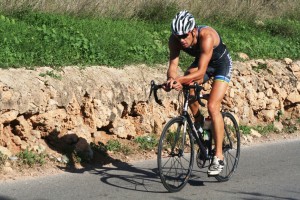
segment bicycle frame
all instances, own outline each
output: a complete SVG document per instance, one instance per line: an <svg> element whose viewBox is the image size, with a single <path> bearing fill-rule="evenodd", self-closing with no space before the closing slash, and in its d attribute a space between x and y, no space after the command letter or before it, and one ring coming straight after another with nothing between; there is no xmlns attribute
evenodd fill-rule
<svg viewBox="0 0 300 200"><path fill-rule="evenodd" d="M204 141L204 140L201 134L198 134L193 122L188 112L189 104L190 93L190 89L194 89L198 103L202 106L205 106L205 104L201 102L201 98L203 98L203 97L200 93L200 91L204 88L200 86L195 81L194 85L184 85L183 87L184 97L184 101L182 113L179 117L182 117L184 122L184 136L186 135L186 131L187 125L189 125L192 131L192 135L193 137L196 141L198 145L206 160L210 158L205 148ZM164 86L162 85L156 85L154 81L152 79L151 84L151 88L149 98L150 98L153 90L154 94L155 100L159 105L163 106L161 101L158 97L156 91ZM184 143L186 141L183 141L183 145Z"/></svg>
<svg viewBox="0 0 300 200"><path fill-rule="evenodd" d="M184 102L183 109L181 117L185 118L184 119L184 135L186 135L186 129L187 123L192 129L192 134L198 145L201 150L202 151L205 158L206 159L210 158L209 157L205 148L204 141L204 140L201 134L198 134L193 122L189 114L188 113L188 108L189 102L190 92L189 88L185 88L185 86L183 90L184 92Z"/></svg>
<svg viewBox="0 0 300 200"><path fill-rule="evenodd" d="M196 99L201 106L206 106L200 99L208 99L208 95L202 95L201 92L204 88L196 83L192 85L183 85L183 93L184 101L182 107L182 113L178 116L173 118L167 123L162 131L158 147L158 171L162 182L165 188L170 192L178 192L186 185L191 175L194 163L194 144L198 144L197 154L196 158L197 166L200 168L208 167L205 164L208 160L210 165L215 154L215 148L212 137L205 141L201 129L204 130L202 125L199 131L196 128L191 115L188 111L190 101L195 101ZM208 174L209 177L214 176L218 181L223 182L228 181L237 168L240 152L240 135L238 125L233 115L228 112L221 111L224 123L226 118L227 125L224 124L225 133L224 134L227 139L223 141L222 148L227 165L220 174L214 175ZM166 85L157 85L151 80L151 89L149 97L150 98L152 92L154 92L155 101L163 106L162 101L158 97L156 91L161 88L167 89ZM190 94L194 91L196 96ZM234 138L237 140L233 146ZM233 129L231 132L231 125ZM184 155L186 151L187 155Z"/></svg>

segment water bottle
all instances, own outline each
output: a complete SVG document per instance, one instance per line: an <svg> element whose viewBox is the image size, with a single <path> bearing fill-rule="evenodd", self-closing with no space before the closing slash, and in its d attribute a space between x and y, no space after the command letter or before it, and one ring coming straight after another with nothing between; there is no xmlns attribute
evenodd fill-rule
<svg viewBox="0 0 300 200"><path fill-rule="evenodd" d="M209 134L210 136L209 130L204 130L203 135L203 139L204 141L208 141L209 139Z"/></svg>
<svg viewBox="0 0 300 200"><path fill-rule="evenodd" d="M202 134L203 132L203 128L201 127L201 123L199 122L195 122L195 127L198 133L198 134Z"/></svg>
<svg viewBox="0 0 300 200"><path fill-rule="evenodd" d="M203 135L203 139L206 141L210 140L211 134L211 130L212 130L211 128L212 124L211 126L212 121L211 123L211 119L212 118L209 117L205 118L203 128L204 130Z"/></svg>

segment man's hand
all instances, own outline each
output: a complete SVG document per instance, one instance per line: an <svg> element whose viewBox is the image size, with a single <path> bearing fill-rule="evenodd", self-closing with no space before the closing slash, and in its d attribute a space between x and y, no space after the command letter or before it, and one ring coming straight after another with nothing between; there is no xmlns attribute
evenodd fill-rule
<svg viewBox="0 0 300 200"><path fill-rule="evenodd" d="M164 83L162 88L167 92L171 91L172 87L170 87L172 81L173 81L175 80L171 78L169 79Z"/></svg>
<svg viewBox="0 0 300 200"><path fill-rule="evenodd" d="M179 81L175 79L175 80L171 78L172 79L170 79L166 82L163 84L163 89L168 92L172 89L174 89L178 91L182 89L183 86L182 85Z"/></svg>
<svg viewBox="0 0 300 200"><path fill-rule="evenodd" d="M171 90L171 89L167 83L167 82L163 84L162 87L166 92L172 91Z"/></svg>
<svg viewBox="0 0 300 200"><path fill-rule="evenodd" d="M175 81L171 82L170 87L176 90L177 91L178 91L182 90L183 86L182 85L178 80L173 80Z"/></svg>

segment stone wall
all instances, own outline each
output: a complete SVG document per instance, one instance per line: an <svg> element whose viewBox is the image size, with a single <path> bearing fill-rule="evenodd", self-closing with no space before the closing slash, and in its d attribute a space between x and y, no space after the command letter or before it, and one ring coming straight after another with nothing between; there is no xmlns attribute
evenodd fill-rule
<svg viewBox="0 0 300 200"><path fill-rule="evenodd" d="M176 91L166 92L160 91L159 95L163 99L164 107L155 104L153 98L148 101L151 79L161 84L165 79L166 67L149 67L141 65L119 69L95 66L86 68L72 67L66 67L59 71L54 71L50 68L44 67L33 70L23 69L16 69L0 70L0 151L8 155L12 155L27 148L41 152L50 149L58 151L59 145L72 144L75 148L91 152L87 144L91 142L96 143L100 141L104 143L109 139L117 137L125 139L131 139L139 135L155 133L159 135L164 124L180 110L180 100ZM272 123L280 110L287 117L300 118L300 81L300 61L293 62L289 59L279 61L271 60L266 61L261 60L242 62L234 62L233 78L223 103L224 107L237 116L241 124ZM204 86L209 90L210 84Z"/></svg>

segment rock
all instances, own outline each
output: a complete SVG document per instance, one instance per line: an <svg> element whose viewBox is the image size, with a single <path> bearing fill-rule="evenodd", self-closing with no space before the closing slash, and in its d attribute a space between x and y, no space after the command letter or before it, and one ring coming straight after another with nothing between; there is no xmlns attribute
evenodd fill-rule
<svg viewBox="0 0 300 200"><path fill-rule="evenodd" d="M262 135L257 131L253 129L250 130L250 135L254 136L255 137L260 138Z"/></svg>
<svg viewBox="0 0 300 200"><path fill-rule="evenodd" d="M13 171L12 167L9 167L6 166L2 167L2 170L4 174L8 174L13 172L14 170Z"/></svg>
<svg viewBox="0 0 300 200"><path fill-rule="evenodd" d="M15 135L12 139L12 140L17 146L21 146L22 145L22 141L20 137L16 136Z"/></svg>
<svg viewBox="0 0 300 200"><path fill-rule="evenodd" d="M280 133L282 131L284 127L282 123L279 121L274 121L273 124L275 129L279 131Z"/></svg>
<svg viewBox="0 0 300 200"><path fill-rule="evenodd" d="M264 110L260 111L258 116L264 121L267 122L273 122L275 119L275 110Z"/></svg>
<svg viewBox="0 0 300 200"><path fill-rule="evenodd" d="M154 128L153 132L157 134L160 134L162 132L163 128L163 124L164 124L162 119L159 117L158 116L154 116Z"/></svg>
<svg viewBox="0 0 300 200"><path fill-rule="evenodd" d="M46 147L44 145L40 144L38 145L36 145L32 147L33 148L31 149L39 154L44 153L46 151Z"/></svg>
<svg viewBox="0 0 300 200"><path fill-rule="evenodd" d="M136 132L135 127L131 122L131 121L127 119L123 119L119 118L113 122L113 126L112 133L116 135L120 138L124 138L123 139L130 137L129 138L135 137L136 136Z"/></svg>
<svg viewBox="0 0 300 200"><path fill-rule="evenodd" d="M61 162L65 163L65 164L69 163L69 158L65 155L64 154L61 158Z"/></svg>
<svg viewBox="0 0 300 200"><path fill-rule="evenodd" d="M10 156L8 159L12 161L17 161L19 158L16 156Z"/></svg>
<svg viewBox="0 0 300 200"><path fill-rule="evenodd" d="M9 157L13 155L12 154L9 149L5 148L7 147L0 146L0 152L5 155Z"/></svg>
<svg viewBox="0 0 300 200"><path fill-rule="evenodd" d="M24 116L21 116L17 118L18 124L20 125L15 126L15 133L23 139L25 139L25 140L29 138L31 134L30 133L32 129L32 126L26 121L28 120L25 120Z"/></svg>
<svg viewBox="0 0 300 200"><path fill-rule="evenodd" d="M244 64L240 63L237 69L240 73L241 75L243 75L238 78L244 78L242 76L248 76L246 75L251 75L251 67L246 65L247 64Z"/></svg>
<svg viewBox="0 0 300 200"><path fill-rule="evenodd" d="M296 63L292 64L291 65L289 69L293 71L291 72L300 72L300 65L298 64L294 64Z"/></svg>
<svg viewBox="0 0 300 200"><path fill-rule="evenodd" d="M285 65L286 64L288 65L292 64L293 60L292 62L292 59L288 58L284 58Z"/></svg>
<svg viewBox="0 0 300 200"><path fill-rule="evenodd" d="M238 53L239 58L241 58L243 60L249 60L249 56L247 54L243 53Z"/></svg>
<svg viewBox="0 0 300 200"><path fill-rule="evenodd" d="M262 59L259 59L255 61L258 65L261 65L266 64L266 61Z"/></svg>
<svg viewBox="0 0 300 200"><path fill-rule="evenodd" d="M41 132L38 130L31 130L31 135L38 139L41 139Z"/></svg>
<svg viewBox="0 0 300 200"><path fill-rule="evenodd" d="M94 133L93 134L94 141L93 141L97 146L99 142L105 144L110 140L112 139L111 135L108 134L104 131L97 131Z"/></svg>
<svg viewBox="0 0 300 200"><path fill-rule="evenodd" d="M291 93L287 96L286 101L287 101L293 104L298 103L296 102L300 103L300 96L299 92L293 92Z"/></svg>
<svg viewBox="0 0 300 200"><path fill-rule="evenodd" d="M12 121L16 119L19 113L17 110L3 111L1 109L0 121L1 125L3 123L10 123ZM1 102L2 100L3 96L2 98L1 96Z"/></svg>
<svg viewBox="0 0 300 200"><path fill-rule="evenodd" d="M89 146L81 143L100 142L105 143L112 138L131 139L139 135L151 133L160 134L165 123L171 118L178 115L182 106L182 94L180 99L176 91L166 92L158 91L159 98L163 100L164 107L154 104L153 95L148 103L149 88L151 79L159 83L165 82L166 68L161 66L149 68L144 65L134 66L135 67L126 66L120 69L97 66L89 67L82 69L75 67L65 67L57 73L61 76L60 80L48 76L42 77L38 75L54 69L46 67L33 70L19 69L0 70L0 144L13 154L30 147L40 151L38 147L42 145L46 148L45 138L49 144L66 144L81 149L91 156ZM241 124L268 122L275 122L275 117L278 110L282 110L284 117L297 118L300 114L299 102L300 98L300 61L281 60L264 60L260 59L233 63L232 80L229 84L229 88L223 102L223 107L236 115ZM211 81L204 85L207 94L211 90ZM207 108L202 108L203 113L207 116ZM253 71L252 66L258 70ZM246 141L251 141L250 136ZM14 80L17 75L18 81ZM87 142L82 142L83 138Z"/></svg>

